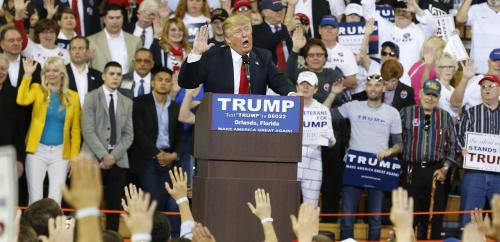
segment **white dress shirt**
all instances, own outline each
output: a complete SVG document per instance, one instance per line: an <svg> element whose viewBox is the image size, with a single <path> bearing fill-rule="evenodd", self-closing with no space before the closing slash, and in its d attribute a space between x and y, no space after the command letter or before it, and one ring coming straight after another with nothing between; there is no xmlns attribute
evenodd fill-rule
<svg viewBox="0 0 500 242"><path fill-rule="evenodd" d="M134 97L137 97L138 95L139 88L141 83L140 81L141 79L144 80L144 84L143 82L144 88L144 95L149 94L151 91L151 73L149 73L144 77L143 78L139 76L139 75L135 70L133 74L134 84L135 82L133 93L134 93Z"/></svg>
<svg viewBox="0 0 500 242"><path fill-rule="evenodd" d="M85 96L88 92L88 74L89 68L88 70L88 65L85 64L84 70L81 73L72 62L70 65L72 70L73 75L75 79L75 82L77 89L80 101L81 106L83 106Z"/></svg>
<svg viewBox="0 0 500 242"><path fill-rule="evenodd" d="M9 60L9 67L8 71L10 82L13 87L17 87L18 85L19 72L21 59L21 55L19 55L15 61L11 62Z"/></svg>
<svg viewBox="0 0 500 242"><path fill-rule="evenodd" d="M118 62L122 67L122 74L124 74L128 73L129 67L129 60L126 43L123 31L121 29L119 36L117 37L111 37L107 31L108 30L104 29L106 36L110 52L111 58L114 61Z"/></svg>
<svg viewBox="0 0 500 242"><path fill-rule="evenodd" d="M145 28L145 43L143 43L143 47L149 49L153 41L154 35L153 29L152 26ZM134 33L133 31L133 35L138 37L141 38L142 33L144 29L141 27L136 23Z"/></svg>

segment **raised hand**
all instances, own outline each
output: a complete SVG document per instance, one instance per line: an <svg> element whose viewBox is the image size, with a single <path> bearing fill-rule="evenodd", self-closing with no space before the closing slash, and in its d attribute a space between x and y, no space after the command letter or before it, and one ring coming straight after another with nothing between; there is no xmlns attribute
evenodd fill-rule
<svg viewBox="0 0 500 242"><path fill-rule="evenodd" d="M30 1L20 0L14 0L14 7L16 12L18 11L22 11L24 12L27 8L27 7L30 2Z"/></svg>
<svg viewBox="0 0 500 242"><path fill-rule="evenodd" d="M196 224L192 232L193 234L192 242L214 242L216 241L214 237L210 232L208 228L203 226L203 225L199 223L197 224Z"/></svg>
<svg viewBox="0 0 500 242"><path fill-rule="evenodd" d="M410 229L413 225L413 198L409 197L407 191L400 187L392 192L392 205L390 213L390 219L393 224L396 228L401 227L407 228L408 226Z"/></svg>
<svg viewBox="0 0 500 242"><path fill-rule="evenodd" d="M31 77L34 72L35 71L38 64L34 59L33 56L29 56L29 57L23 59L23 61L24 75L27 76Z"/></svg>
<svg viewBox="0 0 500 242"><path fill-rule="evenodd" d="M375 22L374 18L371 18L367 20L365 25L364 28L364 34L366 35L370 35L374 32L375 28Z"/></svg>
<svg viewBox="0 0 500 242"><path fill-rule="evenodd" d="M491 202L491 206L493 210L492 219L490 223L489 218L485 219L482 225L480 225L480 230L488 237L495 240L500 240L500 195L494 195L494 196Z"/></svg>
<svg viewBox="0 0 500 242"><path fill-rule="evenodd" d="M193 45L193 53L201 55L209 49L215 45L212 43L208 44L208 27L209 26L205 25L201 27L200 28L196 34L195 37Z"/></svg>
<svg viewBox="0 0 500 242"><path fill-rule="evenodd" d="M471 222L464 227L462 240L465 242L485 242L486 240L485 234L479 229L483 226L484 222L485 223L489 224L490 222L489 217L487 216L486 215L483 221L482 211L476 208L471 215Z"/></svg>
<svg viewBox="0 0 500 242"><path fill-rule="evenodd" d="M292 47L292 51L296 53L299 53L300 51L305 45L307 41L307 40L304 35L302 28L296 28L292 36L292 41L293 45Z"/></svg>
<svg viewBox="0 0 500 242"><path fill-rule="evenodd" d="M153 218L155 210L157 205L156 201L151 202L150 194L139 190L137 196L129 201L127 209L128 214L122 215L127 226L132 235L137 234L151 234L153 227Z"/></svg>
<svg viewBox="0 0 500 242"><path fill-rule="evenodd" d="M255 207L252 203L248 202L247 204L252 213L256 216L261 220L267 218L271 218L271 205L269 193L265 192L265 190L260 188L255 190Z"/></svg>
<svg viewBox="0 0 500 242"><path fill-rule="evenodd" d="M319 208L314 209L313 205L308 202L301 204L299 209L298 218L291 214L292 227L295 234L299 242L308 242L312 241L312 237L318 233L319 227Z"/></svg>
<svg viewBox="0 0 500 242"><path fill-rule="evenodd" d="M125 211L128 211L128 204L133 200L138 199L140 189L137 188L134 184L130 183L129 185L124 187L125 195L125 199L122 198L121 201L122 206Z"/></svg>
<svg viewBox="0 0 500 242"><path fill-rule="evenodd" d="M172 197L173 199L177 200L184 197L187 197L187 173L183 172L182 168L178 167L174 167L173 169L169 170L169 174L172 182L172 186L167 182L165 183L165 187L167 191Z"/></svg>
<svg viewBox="0 0 500 242"><path fill-rule="evenodd" d="M159 16L162 21L163 21L167 20L170 14L170 10L168 6L168 1L164 1L166 2L161 2L159 5Z"/></svg>
<svg viewBox="0 0 500 242"><path fill-rule="evenodd" d="M49 237L44 236L40 236L39 239L44 242L59 242L74 241L74 235L75 219L70 219L68 220L66 216L62 215L55 218L49 218L48 223Z"/></svg>
<svg viewBox="0 0 500 242"><path fill-rule="evenodd" d="M462 66L463 74L463 80L468 81L475 75L475 70L473 63L471 59L469 59L464 62L460 62L461 68Z"/></svg>
<svg viewBox="0 0 500 242"><path fill-rule="evenodd" d="M98 208L102 199L102 186L100 170L95 161L87 154L82 153L75 158L72 163L71 189L65 186L63 189L63 196L66 201L76 209L87 208Z"/></svg>
<svg viewBox="0 0 500 242"><path fill-rule="evenodd" d="M47 11L47 17L48 19L52 19L53 16L57 13L59 5L55 5L55 0L45 0L42 2L44 2L43 6Z"/></svg>

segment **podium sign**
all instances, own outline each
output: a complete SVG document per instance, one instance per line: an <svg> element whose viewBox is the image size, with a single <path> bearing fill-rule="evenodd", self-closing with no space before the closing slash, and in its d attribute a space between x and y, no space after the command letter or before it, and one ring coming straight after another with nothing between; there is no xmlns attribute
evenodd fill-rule
<svg viewBox="0 0 500 242"><path fill-rule="evenodd" d="M299 97L285 97L275 96L253 95L238 95L238 96L226 94L213 94L212 111L212 117L211 130L228 131L270 132L271 133L298 133L300 125L298 121L300 116L300 101Z"/></svg>

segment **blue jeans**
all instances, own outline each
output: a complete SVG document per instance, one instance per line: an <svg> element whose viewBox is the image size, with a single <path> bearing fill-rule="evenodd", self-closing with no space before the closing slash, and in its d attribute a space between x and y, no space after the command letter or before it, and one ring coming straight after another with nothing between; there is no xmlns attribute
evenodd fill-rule
<svg viewBox="0 0 500 242"><path fill-rule="evenodd" d="M472 210L475 208L483 209L486 202L490 202L494 194L500 193L500 175L493 173L489 172L473 171L467 170L464 175L461 186L461 193L460 210ZM464 226L471 221L470 214L464 214L462 217L462 221L461 226Z"/></svg>
<svg viewBox="0 0 500 242"><path fill-rule="evenodd" d="M364 188L349 186L344 186L342 189L342 209L343 213L356 213L358 206L361 194ZM382 190L367 188L368 193L367 208L369 213L377 213L381 212L382 208L382 204L384 196L384 192ZM376 241L380 240L380 232L382 225L380 216L371 216L368 218L369 230L368 240L372 241L372 240ZM350 216L346 217L341 217L341 240L355 237L353 231L354 229L355 217Z"/></svg>
<svg viewBox="0 0 500 242"><path fill-rule="evenodd" d="M171 180L168 172L169 168L165 167L161 167L156 159L152 159L151 161L145 163L147 167L146 167L144 171L140 176L140 180L142 188L147 192L151 193L151 200L157 200L157 211L166 211L173 212L178 211L178 207L175 201L168 193L165 188L165 182L169 182L171 186ZM171 226L171 230L173 235L178 235L180 232L180 217L175 215L170 215L168 216Z"/></svg>

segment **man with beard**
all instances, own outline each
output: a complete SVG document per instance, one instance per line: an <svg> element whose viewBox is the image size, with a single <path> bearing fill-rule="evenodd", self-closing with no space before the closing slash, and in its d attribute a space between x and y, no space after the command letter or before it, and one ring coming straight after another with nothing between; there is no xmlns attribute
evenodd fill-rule
<svg viewBox="0 0 500 242"><path fill-rule="evenodd" d="M284 74L279 71L272 60L271 53L266 50L253 47L252 28L250 21L246 16L236 15L228 18L223 25L226 47L209 49L215 44L208 44L208 30L207 26L201 27L195 38L192 51L182 66L178 77L180 86L184 88L191 89L198 87L203 82L205 92L243 94L266 94L268 85L275 92L281 95L288 95L293 93L295 89L289 80L285 78Z"/></svg>
<svg viewBox="0 0 500 242"><path fill-rule="evenodd" d="M375 154L378 160L397 155L400 151L402 146L401 129L401 119L398 111L392 106L383 103L382 98L384 94L385 85L381 76L377 75L373 75L368 78L366 86L368 101L354 101L346 103L331 112L334 119L349 119L351 126L351 137L349 145L349 149ZM365 188L346 185L342 187L342 207L343 213L351 214L356 213L361 194ZM368 195L367 206L368 213L381 213L384 191L375 188L367 188ZM377 242L380 238L381 222L381 216L371 216L368 221L369 225L369 231L368 240ZM341 240L355 237L353 231L355 218L351 216L341 218ZM332 89L331 95L339 95L344 89L336 87L342 83L337 82ZM395 145L389 148L389 140Z"/></svg>

